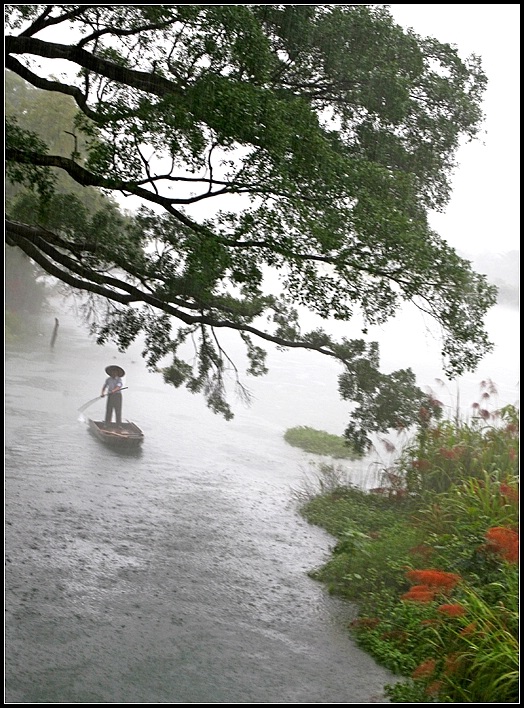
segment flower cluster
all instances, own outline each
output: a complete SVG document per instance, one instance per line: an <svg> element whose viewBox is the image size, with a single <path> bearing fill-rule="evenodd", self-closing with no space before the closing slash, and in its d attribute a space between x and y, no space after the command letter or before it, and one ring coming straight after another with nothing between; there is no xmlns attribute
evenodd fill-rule
<svg viewBox="0 0 524 708"><path fill-rule="evenodd" d="M406 573L407 578L413 585L409 590L401 596L401 600L408 600L416 602L425 603L433 601L437 595L451 590L459 581L461 577L456 574L434 569L427 569L423 570L411 570Z"/></svg>
<svg viewBox="0 0 524 708"><path fill-rule="evenodd" d="M461 579L460 576L454 573L447 572L435 569L414 570L406 571L406 576L409 581L413 583L417 583L426 585L435 590L450 590L454 588Z"/></svg>
<svg viewBox="0 0 524 708"><path fill-rule="evenodd" d="M505 483L501 483L499 489L501 496L505 498L506 503L519 504L519 494L518 489ZM515 451L510 450L510 454Z"/></svg>
<svg viewBox="0 0 524 708"><path fill-rule="evenodd" d="M483 549L493 551L506 561L513 563L518 563L519 557L519 542L518 533L509 528L503 527L492 527L486 532L485 537L488 543Z"/></svg>
<svg viewBox="0 0 524 708"><path fill-rule="evenodd" d="M435 671L436 667L436 663L435 659L428 659L423 662L413 671L412 676L414 678L427 678L433 675Z"/></svg>
<svg viewBox="0 0 524 708"><path fill-rule="evenodd" d="M404 600L409 600L422 603L427 603L433 601L435 598L435 591L431 589L426 585L417 585L419 586L414 586L400 597Z"/></svg>
<svg viewBox="0 0 524 708"><path fill-rule="evenodd" d="M438 607L437 610L439 612L450 617L458 617L466 615L466 609L461 605L456 603L454 604L443 604Z"/></svg>

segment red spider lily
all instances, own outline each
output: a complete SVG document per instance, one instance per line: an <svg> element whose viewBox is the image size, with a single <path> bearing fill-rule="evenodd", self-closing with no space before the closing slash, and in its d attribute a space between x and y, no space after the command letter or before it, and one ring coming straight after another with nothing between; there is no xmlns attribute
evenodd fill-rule
<svg viewBox="0 0 524 708"><path fill-rule="evenodd" d="M487 390L490 394L495 396L498 395L498 391L496 386L492 380L491 379L487 379L480 382L480 389L483 390Z"/></svg>
<svg viewBox="0 0 524 708"><path fill-rule="evenodd" d="M450 448L440 448L439 452L444 458L452 460L456 460L463 456L467 449L464 444L460 443Z"/></svg>
<svg viewBox="0 0 524 708"><path fill-rule="evenodd" d="M442 457L446 460L454 460L455 458L455 452L453 449L449 449L446 447L441 447L438 452L441 457Z"/></svg>
<svg viewBox="0 0 524 708"><path fill-rule="evenodd" d="M425 592L432 591L430 587L427 585L415 585L410 588L410 592L416 593L417 592Z"/></svg>
<svg viewBox="0 0 524 708"><path fill-rule="evenodd" d="M426 423L430 420L431 416L430 412L427 408L423 407L422 406L419 410L419 416L421 421L425 423Z"/></svg>
<svg viewBox="0 0 524 708"><path fill-rule="evenodd" d="M427 678L431 676L434 672L436 667L436 663L435 659L428 659L423 662L414 670L412 674L412 678Z"/></svg>
<svg viewBox="0 0 524 708"><path fill-rule="evenodd" d="M412 461L412 467L421 471L425 471L426 470L430 467L430 463L428 460L424 459L416 459Z"/></svg>
<svg viewBox="0 0 524 708"><path fill-rule="evenodd" d="M456 604L443 604L437 608L437 611L450 617L460 617L466 615L466 609L462 605Z"/></svg>
<svg viewBox="0 0 524 708"><path fill-rule="evenodd" d="M437 695L440 691L442 687L443 683L441 680L436 680L431 683L426 687L425 692L427 695L431 695L433 696Z"/></svg>
<svg viewBox="0 0 524 708"><path fill-rule="evenodd" d="M476 632L477 627L477 623L476 622L472 622L469 624L460 631L460 635L464 636L468 636Z"/></svg>
<svg viewBox="0 0 524 708"><path fill-rule="evenodd" d="M457 448L453 448L449 449L442 446L439 450L439 454L444 458L449 460L453 460L457 459L460 455L459 450L458 452Z"/></svg>
<svg viewBox="0 0 524 708"><path fill-rule="evenodd" d="M435 591L427 589L429 590L410 590L402 595L401 598L403 600L408 600L416 602L424 603L428 603L434 600L435 596Z"/></svg>
<svg viewBox="0 0 524 708"><path fill-rule="evenodd" d="M435 569L427 569L423 570L411 570L406 573L406 577L410 582L428 585L431 589L444 589L449 590L456 586L456 585L461 579L459 575Z"/></svg>
<svg viewBox="0 0 524 708"><path fill-rule="evenodd" d="M519 494L518 490L505 483L501 483L499 490L501 495L505 498L506 502L517 503L519 502ZM516 454L514 450L509 450L510 460L513 452L513 459Z"/></svg>
<svg viewBox="0 0 524 708"><path fill-rule="evenodd" d="M459 652L455 652L445 657L444 667L443 672L447 675L454 673L459 669L463 662L463 656Z"/></svg>
<svg viewBox="0 0 524 708"><path fill-rule="evenodd" d="M435 397L431 395L430 394L429 399L430 403L433 408L442 409L443 409L444 405L442 402Z"/></svg>
<svg viewBox="0 0 524 708"><path fill-rule="evenodd" d="M364 617L362 618L358 618L350 622L350 627L357 629L372 629L376 627L380 623L380 619L376 618L368 618Z"/></svg>
<svg viewBox="0 0 524 708"><path fill-rule="evenodd" d="M503 527L492 527L486 532L485 537L487 539L489 546L505 560L512 562L517 563L519 559L519 538L517 533L511 529Z"/></svg>

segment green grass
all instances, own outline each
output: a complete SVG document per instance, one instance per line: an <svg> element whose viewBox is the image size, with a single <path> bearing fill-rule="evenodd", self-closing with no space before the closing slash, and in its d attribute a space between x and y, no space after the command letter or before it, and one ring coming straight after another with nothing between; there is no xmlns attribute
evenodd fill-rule
<svg viewBox="0 0 524 708"><path fill-rule="evenodd" d="M319 465L314 486L309 478L306 490L296 496L301 516L332 534L336 540L330 560L310 572L311 577L325 584L329 592L357 603L359 612L350 629L359 645L385 667L404 679L384 688L391 703L433 702L504 703L518 702L519 678L519 581L518 550L519 502L519 412L508 406L486 421L471 424L445 422L420 432L415 456L413 446L385 476L381 494L360 490L345 482L341 472L325 463ZM388 494L387 482L395 481L394 494ZM450 576L457 580L455 585L445 585ZM465 454L474 447L474 456ZM425 588L423 597L415 593ZM425 465L413 464L424 459Z"/></svg>
<svg viewBox="0 0 524 708"><path fill-rule="evenodd" d="M309 453L331 457L335 459L359 459L361 456L353 450L342 436L339 436L305 426L298 426L287 430L284 435L284 438L288 444L301 449Z"/></svg>

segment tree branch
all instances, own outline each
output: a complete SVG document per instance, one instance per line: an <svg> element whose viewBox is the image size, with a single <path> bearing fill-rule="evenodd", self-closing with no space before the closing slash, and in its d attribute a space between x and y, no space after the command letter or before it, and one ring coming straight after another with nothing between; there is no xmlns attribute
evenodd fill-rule
<svg viewBox="0 0 524 708"><path fill-rule="evenodd" d="M37 88L48 91L56 92L71 96L84 114L94 122L99 125L103 123L101 117L87 105L86 98L82 91L76 87L61 83L44 79L35 74L16 59L10 56L6 56L5 63L6 67Z"/></svg>
<svg viewBox="0 0 524 708"><path fill-rule="evenodd" d="M175 83L157 74L130 69L95 55L75 45L66 45L45 41L30 37L21 37L7 36L5 40L5 50L6 56L12 54L30 54L52 59L58 59L70 61L82 67L123 85L130 86L147 93L159 96L174 95L183 97L183 93Z"/></svg>
<svg viewBox="0 0 524 708"><path fill-rule="evenodd" d="M54 6L47 6L43 13L37 18L33 24L20 34L20 36L29 37L46 28L66 21L73 20L85 13L86 10L97 7L95 6L84 5L79 8L76 8L57 17L48 17Z"/></svg>
<svg viewBox="0 0 524 708"><path fill-rule="evenodd" d="M124 295L93 281L102 281L109 286L109 278L89 270L52 248L48 244L49 232L39 227L26 225L6 220L6 241L8 245L18 247L48 273L76 289L96 294L115 302L128 306L133 302L141 302L176 318L188 325L205 325L215 328L225 328L250 333L259 338L285 348L297 348L311 350L344 361L335 351L303 341L294 341L281 338L252 326L224 319L217 319L205 314L197 316L188 314L172 306L168 303L137 289L123 281L112 279L110 283L131 294ZM60 268L43 254L43 243L46 244L46 249L56 262L61 262L68 270ZM90 281L78 278L68 271L73 269L89 276Z"/></svg>

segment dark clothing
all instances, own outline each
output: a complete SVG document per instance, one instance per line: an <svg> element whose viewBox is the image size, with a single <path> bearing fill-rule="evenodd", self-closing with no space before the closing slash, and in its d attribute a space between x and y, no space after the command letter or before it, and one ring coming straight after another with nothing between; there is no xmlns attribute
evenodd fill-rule
<svg viewBox="0 0 524 708"><path fill-rule="evenodd" d="M122 386L122 379L114 373L113 375L107 378L102 389L102 396L107 395L105 423L111 423L113 411L115 412L116 422L118 425L122 422L121 418L122 410L122 394L118 391Z"/></svg>
<svg viewBox="0 0 524 708"><path fill-rule="evenodd" d="M115 393L109 394L107 396L106 409L105 422L110 424L112 417L113 411L115 412L116 422L117 424L121 424L122 420L121 416L122 414L122 395L119 391Z"/></svg>

